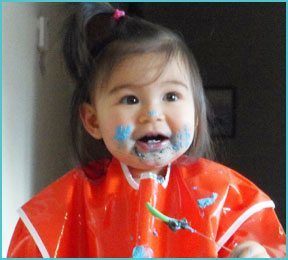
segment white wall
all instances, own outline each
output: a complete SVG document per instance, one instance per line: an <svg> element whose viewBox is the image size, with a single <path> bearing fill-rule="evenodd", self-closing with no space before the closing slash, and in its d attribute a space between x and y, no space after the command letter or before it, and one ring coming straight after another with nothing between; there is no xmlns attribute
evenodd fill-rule
<svg viewBox="0 0 288 260"><path fill-rule="evenodd" d="M14 227L18 218L16 210L35 193L64 173L70 166L70 160L68 130L68 111L71 92L71 84L63 70L63 65L59 49L61 25L66 15L65 4L41 3L14 3L2 3L2 10L3 64L2 85L3 99L2 156L2 213L2 254L5 258ZM45 73L41 74L39 66L40 57L37 47L37 18L41 14L49 18L49 34L50 40L49 49L42 61L45 66Z"/></svg>

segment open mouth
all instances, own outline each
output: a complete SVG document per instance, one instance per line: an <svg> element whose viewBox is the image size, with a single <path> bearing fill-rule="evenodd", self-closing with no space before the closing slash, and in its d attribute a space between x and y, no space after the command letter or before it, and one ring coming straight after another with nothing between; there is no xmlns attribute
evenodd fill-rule
<svg viewBox="0 0 288 260"><path fill-rule="evenodd" d="M160 134L149 134L139 138L136 142L137 145L142 151L147 152L151 152L155 151L160 150L166 147L169 141L169 139L167 136Z"/></svg>

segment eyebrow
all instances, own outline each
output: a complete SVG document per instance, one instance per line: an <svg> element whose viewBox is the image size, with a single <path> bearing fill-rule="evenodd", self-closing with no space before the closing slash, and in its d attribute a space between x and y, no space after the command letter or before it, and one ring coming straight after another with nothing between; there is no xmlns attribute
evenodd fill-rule
<svg viewBox="0 0 288 260"><path fill-rule="evenodd" d="M110 95L114 94L118 92L123 89L132 89L138 87L143 87L146 85L142 85L126 84L121 84L123 85L119 85L112 88L108 93ZM166 80L168 81L161 82L160 85L165 86L166 84L177 85L183 87L188 90L189 89L187 85L181 81L175 80Z"/></svg>
<svg viewBox="0 0 288 260"><path fill-rule="evenodd" d="M167 84L177 85L181 86L187 89L189 89L187 85L181 81L175 80L169 80L164 82L161 84L165 84L169 83Z"/></svg>

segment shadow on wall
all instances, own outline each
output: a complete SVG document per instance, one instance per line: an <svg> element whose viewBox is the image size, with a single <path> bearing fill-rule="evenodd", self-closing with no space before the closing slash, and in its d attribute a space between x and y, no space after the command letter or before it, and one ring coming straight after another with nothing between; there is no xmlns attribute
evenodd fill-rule
<svg viewBox="0 0 288 260"><path fill-rule="evenodd" d="M67 172L72 167L71 158L71 150L69 130L69 112L70 100L72 95L73 85L65 70L61 54L61 26L64 20L68 15L66 4L61 3L53 4L41 3L39 6L39 15L48 18L48 50L44 52L38 52L38 59L37 83L35 107L36 114L35 118L34 141L34 167L33 190L34 194Z"/></svg>

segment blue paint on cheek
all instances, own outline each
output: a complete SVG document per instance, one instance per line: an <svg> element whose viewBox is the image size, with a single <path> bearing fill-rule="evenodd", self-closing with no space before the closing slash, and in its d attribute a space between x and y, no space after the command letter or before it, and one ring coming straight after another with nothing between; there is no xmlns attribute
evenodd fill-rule
<svg viewBox="0 0 288 260"><path fill-rule="evenodd" d="M178 151L184 148L188 148L191 142L191 135L188 128L189 127L185 127L185 128L177 133L173 139L173 146L172 146L175 151Z"/></svg>
<svg viewBox="0 0 288 260"><path fill-rule="evenodd" d="M153 251L150 247L144 246L137 246L135 247L134 247L132 255L133 258L152 258L153 256Z"/></svg>
<svg viewBox="0 0 288 260"><path fill-rule="evenodd" d="M218 195L217 193L213 192L211 196L207 198L199 199L197 201L199 207L202 208L202 209L207 207L208 206L212 205L215 201L217 199Z"/></svg>
<svg viewBox="0 0 288 260"><path fill-rule="evenodd" d="M118 141L119 142L123 142L127 140L130 136L132 132L132 127L129 125L121 125L117 127L115 131L114 139Z"/></svg>
<svg viewBox="0 0 288 260"><path fill-rule="evenodd" d="M148 112L148 115L152 117L153 117L158 115L157 111L153 110L152 110Z"/></svg>

